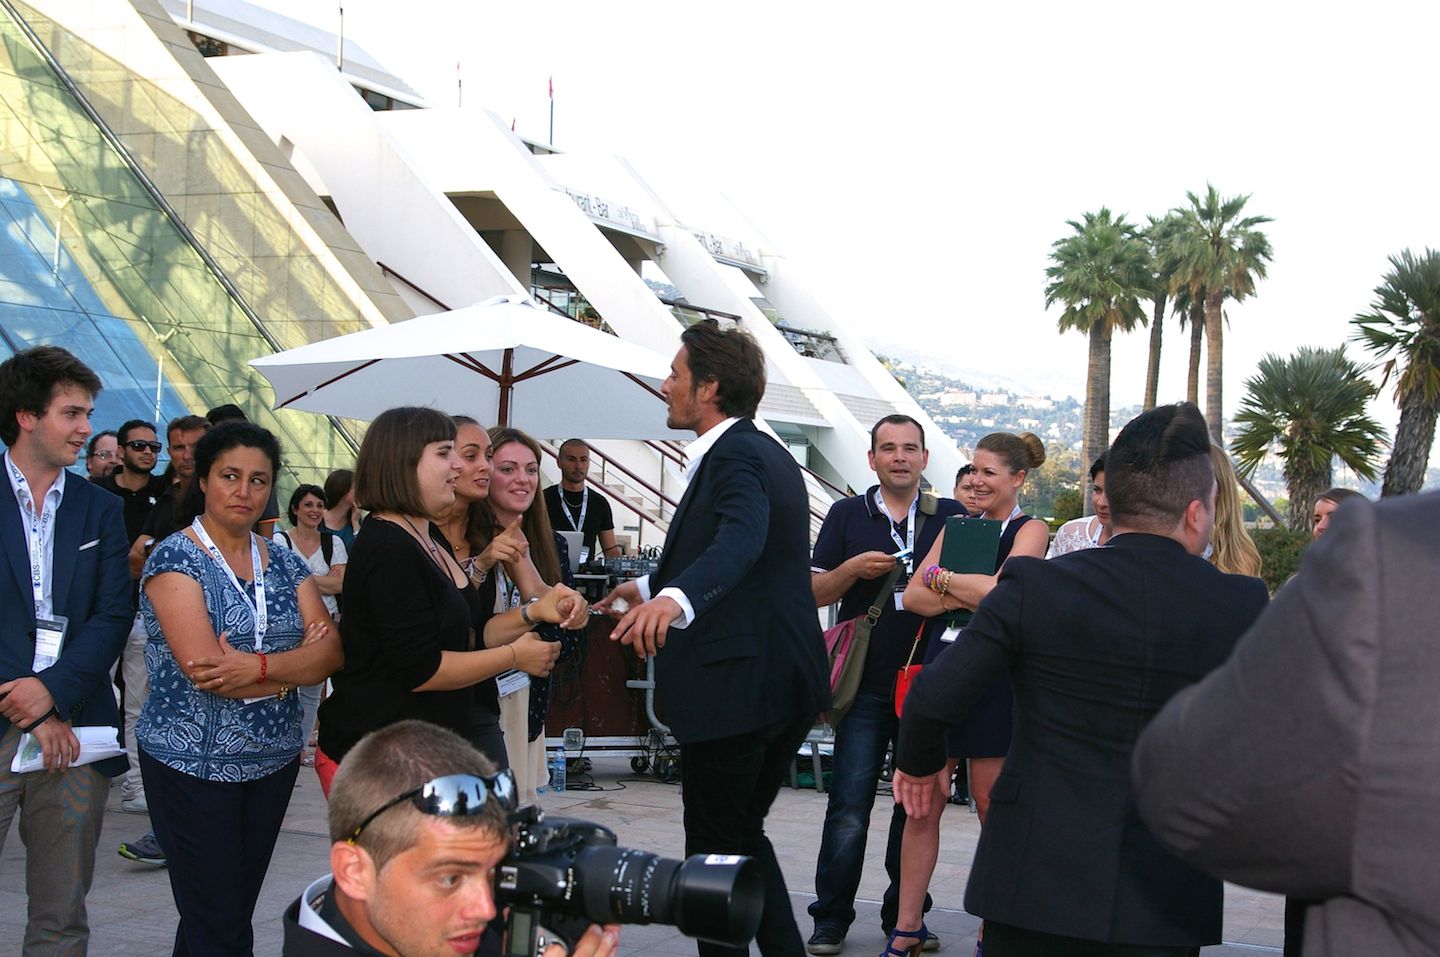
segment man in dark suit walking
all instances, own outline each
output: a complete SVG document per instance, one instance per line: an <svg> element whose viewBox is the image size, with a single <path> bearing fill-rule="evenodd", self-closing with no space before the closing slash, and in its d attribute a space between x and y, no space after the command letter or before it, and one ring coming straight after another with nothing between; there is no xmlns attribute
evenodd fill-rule
<svg viewBox="0 0 1440 957"><path fill-rule="evenodd" d="M109 678L131 624L131 582L125 560L126 542L120 498L65 470L74 463L92 429L89 420L101 382L90 369L64 349L43 345L18 353L0 365L0 437L7 446L0 492L0 700L0 847L18 808L20 836L26 847L26 883L29 902L24 954L84 954L88 943L85 897L90 886L109 778L125 771L124 757L72 768L80 749L74 726L118 727L118 711ZM26 730L41 749L46 770L17 774L9 769Z"/></svg>
<svg viewBox="0 0 1440 957"><path fill-rule="evenodd" d="M1305 907L1303 954L1314 955L1364 954L1368 957L1436 953L1440 946L1440 828L1435 799L1440 792L1440 703L1436 624L1440 619L1439 493L1385 499L1374 505L1358 497L1347 502L1291 580L1221 668L1171 701L1140 737L1132 767L1138 804L1145 820L1168 848L1211 873L1246 885L1287 894ZM1286 950L1302 951L1287 933Z"/></svg>
<svg viewBox="0 0 1440 957"><path fill-rule="evenodd" d="M662 391L669 407L668 426L696 431L698 438L687 448L689 485L673 516L658 569L649 579L620 586L598 606L616 615L628 605L612 636L656 660L657 695L663 718L680 744L686 853L739 853L757 858L765 876L765 911L755 940L765 957L802 957L803 946L778 862L762 825L797 749L829 698L825 654L810 584L808 499L798 466L787 451L751 421L765 388L764 355L749 334L707 320L687 328ZM702 957L728 957L746 950L700 942Z"/></svg>
<svg viewBox="0 0 1440 957"><path fill-rule="evenodd" d="M1106 475L1113 530L1109 545L1049 560L1012 559L960 638L922 673L905 704L893 791L911 815L923 816L944 793L945 731L1004 670L1015 683L1016 724L1009 755L994 788L965 898L966 910L985 919L985 957L1043 954L1155 957L1197 954L1199 947L1221 939L1222 885L1167 852L1140 822L1129 787L1129 760L1138 733L1172 695L1218 666L1267 602L1266 588L1257 578L1223 574L1201 558L1213 528L1216 490L1205 420L1188 402L1146 412L1125 426L1106 456Z"/></svg>

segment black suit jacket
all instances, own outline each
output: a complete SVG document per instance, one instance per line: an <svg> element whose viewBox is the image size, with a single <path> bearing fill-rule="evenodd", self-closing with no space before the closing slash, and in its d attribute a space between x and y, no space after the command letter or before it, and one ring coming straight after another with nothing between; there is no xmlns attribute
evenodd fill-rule
<svg viewBox="0 0 1440 957"><path fill-rule="evenodd" d="M678 587L692 603L695 619L684 629L671 628L656 661L657 694L664 718L678 742L687 743L732 736L807 714L818 715L830 702L824 647L810 584L808 498L797 464L785 449L745 418L731 426L706 454L672 518L661 561L649 584L652 597L665 587Z"/></svg>
<svg viewBox="0 0 1440 957"><path fill-rule="evenodd" d="M132 624L131 581L126 558L128 550L120 498L69 472L55 518L52 597L55 614L68 617L68 631L59 662L37 675L53 697L59 715L77 726L119 726L119 717L109 675ZM0 566L0 682L35 674L32 668L35 650L35 610L30 576L28 539L8 477L0 475L0 548L5 556ZM124 773L127 764L123 757L99 762L95 768L111 776ZM0 716L0 734L9 728L8 720Z"/></svg>
<svg viewBox="0 0 1440 957"><path fill-rule="evenodd" d="M999 674L1009 670L1015 689L1016 718L1010 752L994 788L966 894L966 909L980 917L1048 933L1113 943L1192 947L1220 940L1223 886L1166 851L1140 821L1129 785L1130 752L1142 728L1171 696L1220 665L1268 600L1260 579L1223 574L1167 537L1131 533L1117 536L1106 546L1051 559L1013 558L959 640L923 671L906 702L897 765L908 774L931 774L945 763L944 733Z"/></svg>

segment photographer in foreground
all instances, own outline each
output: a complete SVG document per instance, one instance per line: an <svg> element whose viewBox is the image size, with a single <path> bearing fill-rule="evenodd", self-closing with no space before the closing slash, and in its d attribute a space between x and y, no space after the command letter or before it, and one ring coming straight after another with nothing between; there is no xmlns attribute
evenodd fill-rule
<svg viewBox="0 0 1440 957"><path fill-rule="evenodd" d="M510 845L510 815L516 808L514 780L508 771L496 773L495 765L452 731L409 719L371 733L350 750L335 777L329 803L332 874L313 883L284 913L284 957L318 957L356 954L395 957L433 957L475 953L499 954L501 940L488 929L496 915L495 873ZM572 957L610 957L617 947L619 927L591 926L575 947ZM564 957L564 948L552 943L544 957Z"/></svg>

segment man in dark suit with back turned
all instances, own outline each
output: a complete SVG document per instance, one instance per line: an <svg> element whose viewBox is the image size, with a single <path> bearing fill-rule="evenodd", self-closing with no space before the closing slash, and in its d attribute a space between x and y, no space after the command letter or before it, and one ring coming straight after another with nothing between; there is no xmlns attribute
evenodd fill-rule
<svg viewBox="0 0 1440 957"><path fill-rule="evenodd" d="M706 320L687 328L662 391L669 407L668 427L694 430L698 437L686 450L689 485L671 521L659 567L648 579L621 585L598 606L618 615L617 597L629 606L611 636L656 659L657 694L663 717L680 745L686 853L737 853L755 857L765 876L765 909L755 941L764 957L803 957L803 947L781 871L762 825L788 768L817 714L829 705L828 676L810 579L808 497L796 462L779 443L756 428L752 420L765 387L764 356L750 335ZM731 957L747 950L699 942L701 957Z"/></svg>
<svg viewBox="0 0 1440 957"><path fill-rule="evenodd" d="M65 469L75 463L91 430L89 419L101 380L69 352L49 345L19 352L0 365L0 438L6 443L0 492L0 696L0 847L18 808L20 836L25 845L28 918L23 949L25 954L84 954L89 943L85 899L90 886L109 779L125 770L124 757L72 768L80 750L74 726L118 726L118 712L109 676L131 624L131 583L125 560L126 544L120 499ZM46 770L17 774L9 770L24 730L41 746Z"/></svg>
<svg viewBox="0 0 1440 957"><path fill-rule="evenodd" d="M1044 954L1162 957L1197 954L1199 947L1221 939L1222 885L1166 851L1139 820L1128 782L1133 743L1146 723L1175 693L1219 666L1268 600L1260 579L1221 573L1201 557L1213 528L1216 491L1204 418L1187 402L1146 412L1122 429L1105 460L1113 532L1109 545L1048 560L1013 558L956 643L923 671L905 704L893 791L911 816L923 816L944 793L945 731L1004 670L1011 673L1017 717L1005 768L995 783L965 897L966 910L985 919L985 957Z"/></svg>

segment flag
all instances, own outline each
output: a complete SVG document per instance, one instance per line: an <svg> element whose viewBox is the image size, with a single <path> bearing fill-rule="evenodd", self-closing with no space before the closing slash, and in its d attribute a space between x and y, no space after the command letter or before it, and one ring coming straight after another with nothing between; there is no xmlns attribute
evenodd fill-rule
<svg viewBox="0 0 1440 957"><path fill-rule="evenodd" d="M549 79L549 98L553 100L554 93L553 84L553 74Z"/></svg>

